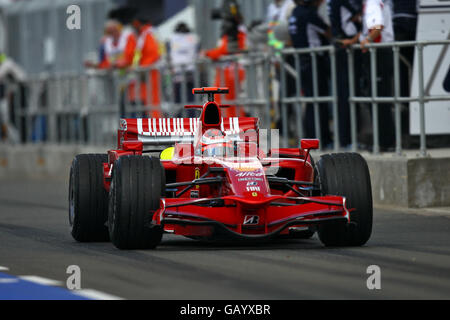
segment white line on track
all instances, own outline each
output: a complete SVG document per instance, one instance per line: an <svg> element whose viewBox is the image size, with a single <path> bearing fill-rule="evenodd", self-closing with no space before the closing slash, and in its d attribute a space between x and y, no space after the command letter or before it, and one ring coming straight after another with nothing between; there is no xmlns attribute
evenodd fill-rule
<svg viewBox="0 0 450 320"><path fill-rule="evenodd" d="M0 284L8 284L15 283L19 282L19 279L15 278L0 278Z"/></svg>
<svg viewBox="0 0 450 320"><path fill-rule="evenodd" d="M0 271L7 271L10 269L8 267L0 266Z"/></svg>
<svg viewBox="0 0 450 320"><path fill-rule="evenodd" d="M26 275L22 276L19 276L20 279L32 282L43 285L52 286L58 286L62 284L63 283L59 281L46 278L32 275Z"/></svg>
<svg viewBox="0 0 450 320"><path fill-rule="evenodd" d="M76 290L70 291L74 294L87 298L99 300L122 300L122 298L112 295L108 294L92 289L79 289L81 290Z"/></svg>

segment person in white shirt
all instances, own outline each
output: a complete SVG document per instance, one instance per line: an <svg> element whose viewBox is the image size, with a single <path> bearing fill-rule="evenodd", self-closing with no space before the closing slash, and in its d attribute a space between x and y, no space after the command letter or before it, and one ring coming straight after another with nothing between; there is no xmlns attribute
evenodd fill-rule
<svg viewBox="0 0 450 320"><path fill-rule="evenodd" d="M366 0L363 9L363 29L360 41L362 49L367 43L374 42L394 42L394 36L391 7L383 2L382 0Z"/></svg>
<svg viewBox="0 0 450 320"><path fill-rule="evenodd" d="M193 96L191 92L194 85L194 77L195 63L199 53L199 40L197 35L191 32L191 31L185 22L180 22L175 28L173 35L170 38L168 44L169 61L174 77L175 103L188 102L193 102ZM182 92L182 83L186 82L186 92Z"/></svg>
<svg viewBox="0 0 450 320"><path fill-rule="evenodd" d="M271 3L270 3L267 9L266 20L266 24L268 28L269 41L269 45L273 46L277 49L280 49L285 46L289 43L288 24L288 20L291 15L294 8L295 8L295 4L293 0L275 0ZM271 31L274 35L270 36ZM277 44L278 41L281 44Z"/></svg>
<svg viewBox="0 0 450 320"><path fill-rule="evenodd" d="M295 3L291 0L275 0L268 6L267 11L266 22L271 23L269 22L274 22L287 21L295 6Z"/></svg>
<svg viewBox="0 0 450 320"><path fill-rule="evenodd" d="M385 43L394 41L394 33L393 28L391 6L382 0L365 0L363 3L363 10L362 21L363 27L362 32L356 35L351 39L347 39L340 42L344 45L351 45L355 43L359 40L363 53L367 52L366 45L370 43ZM377 72L377 97L393 97L393 61L391 48L376 48ZM390 151L394 145L394 124L392 112L393 106L389 103L380 103L378 108L379 128L378 127L380 147L382 151ZM370 59L369 54L364 54L365 62L363 66L370 79Z"/></svg>
<svg viewBox="0 0 450 320"><path fill-rule="evenodd" d="M348 46L354 44L359 41L363 50L365 49L365 45L371 42L390 42L394 41L394 36L391 7L385 4L383 0L365 0L363 3L363 10L362 23L363 27L362 32L358 33L352 38L341 41L344 46Z"/></svg>

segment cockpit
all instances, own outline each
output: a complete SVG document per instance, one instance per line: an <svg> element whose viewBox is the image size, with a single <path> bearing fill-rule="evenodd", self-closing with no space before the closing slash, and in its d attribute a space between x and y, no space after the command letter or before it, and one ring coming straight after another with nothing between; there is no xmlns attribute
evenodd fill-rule
<svg viewBox="0 0 450 320"><path fill-rule="evenodd" d="M228 137L222 131L218 129L207 129L204 133L200 140L200 144L198 146L196 151L196 155L202 155L205 157L230 157L234 156L235 150L233 141Z"/></svg>

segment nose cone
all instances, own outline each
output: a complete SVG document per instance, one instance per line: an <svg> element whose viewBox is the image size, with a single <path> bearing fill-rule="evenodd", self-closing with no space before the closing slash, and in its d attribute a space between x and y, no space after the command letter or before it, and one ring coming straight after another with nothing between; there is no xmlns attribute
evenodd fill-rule
<svg viewBox="0 0 450 320"><path fill-rule="evenodd" d="M264 170L258 160L253 162L243 163L234 164L229 166L228 171L229 177L231 184L232 189L236 196L240 196L245 197L251 199L257 199L269 195L269 187L265 175Z"/></svg>

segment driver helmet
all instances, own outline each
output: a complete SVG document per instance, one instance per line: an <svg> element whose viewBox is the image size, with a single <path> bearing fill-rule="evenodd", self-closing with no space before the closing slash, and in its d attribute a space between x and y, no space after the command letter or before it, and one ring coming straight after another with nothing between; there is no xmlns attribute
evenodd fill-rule
<svg viewBox="0 0 450 320"><path fill-rule="evenodd" d="M201 149L203 156L212 157L224 157L227 155L233 155L234 151L233 144L231 140L219 129L208 129L203 135L201 139Z"/></svg>

